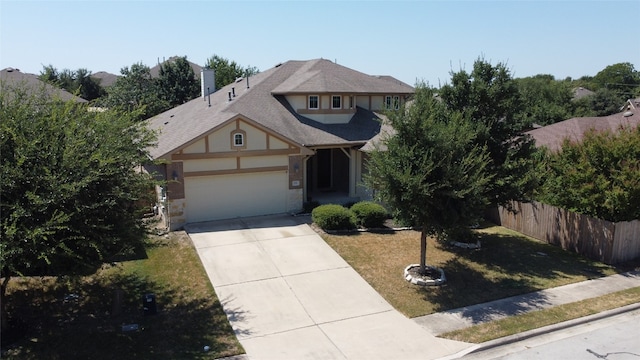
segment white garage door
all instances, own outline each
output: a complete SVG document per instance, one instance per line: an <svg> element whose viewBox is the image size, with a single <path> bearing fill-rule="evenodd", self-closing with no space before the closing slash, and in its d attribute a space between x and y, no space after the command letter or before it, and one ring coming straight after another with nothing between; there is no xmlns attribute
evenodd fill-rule
<svg viewBox="0 0 640 360"><path fill-rule="evenodd" d="M188 223L213 220L281 213L286 212L288 176L286 172L267 172L251 174L223 175L185 178L185 190L187 219Z"/></svg>

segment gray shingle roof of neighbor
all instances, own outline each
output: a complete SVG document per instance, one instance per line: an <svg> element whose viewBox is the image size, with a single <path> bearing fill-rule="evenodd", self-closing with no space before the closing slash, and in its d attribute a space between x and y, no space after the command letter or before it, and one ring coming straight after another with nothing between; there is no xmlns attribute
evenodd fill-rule
<svg viewBox="0 0 640 360"><path fill-rule="evenodd" d="M595 94L596 93L588 89L582 87L578 87L574 89L573 94L573 100L575 100L588 96Z"/></svg>
<svg viewBox="0 0 640 360"><path fill-rule="evenodd" d="M112 86L116 81L118 79L119 75L114 74L103 71L98 71L100 72L94 73L90 76L95 79L99 80L99 83L103 88Z"/></svg>
<svg viewBox="0 0 640 360"><path fill-rule="evenodd" d="M564 139L567 138L574 142L580 142L588 130L617 132L622 127L636 127L640 126L640 109L633 109L624 112L602 117L583 117L573 118L560 122L526 132L534 138L538 147L546 146L549 150L556 152L561 149Z"/></svg>
<svg viewBox="0 0 640 360"><path fill-rule="evenodd" d="M390 77L378 77L370 76L323 59L305 61L289 61L250 77L247 84L247 79L228 85L210 95L210 99L200 97L158 115L148 120L150 128L159 132L158 146L149 151L153 158L161 158L211 132L231 119L241 116L302 146L363 146L380 132L382 115L359 107L348 124L323 124L297 114L282 95L312 92L316 93L393 94L413 94L414 88ZM229 101L229 94L232 90L237 95Z"/></svg>
<svg viewBox="0 0 640 360"><path fill-rule="evenodd" d="M49 84L39 79L37 75L27 73L23 73L18 69L10 68L6 68L0 71L0 82L3 85L0 90L3 91L18 87L24 88L29 94L38 95L44 91L45 94L53 99L58 99L62 101L68 101L72 100L79 103L85 103L88 101L64 90Z"/></svg>

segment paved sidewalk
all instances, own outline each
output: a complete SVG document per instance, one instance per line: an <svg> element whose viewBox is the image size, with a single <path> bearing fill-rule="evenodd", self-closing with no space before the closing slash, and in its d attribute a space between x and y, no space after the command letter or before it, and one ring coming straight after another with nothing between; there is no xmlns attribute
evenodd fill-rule
<svg viewBox="0 0 640 360"><path fill-rule="evenodd" d="M600 296L610 293L640 286L640 271L634 271L585 281L522 295L433 314L412 319L432 334L436 335L511 316Z"/></svg>

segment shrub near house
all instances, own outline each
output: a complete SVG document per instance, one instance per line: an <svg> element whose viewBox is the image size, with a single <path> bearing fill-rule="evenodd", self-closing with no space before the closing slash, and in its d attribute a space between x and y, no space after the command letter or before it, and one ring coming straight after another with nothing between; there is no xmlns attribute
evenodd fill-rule
<svg viewBox="0 0 640 360"><path fill-rule="evenodd" d="M340 205L332 204L327 204L316 207L312 212L312 220L321 228L325 230L350 230L356 228L356 217L350 210Z"/></svg>

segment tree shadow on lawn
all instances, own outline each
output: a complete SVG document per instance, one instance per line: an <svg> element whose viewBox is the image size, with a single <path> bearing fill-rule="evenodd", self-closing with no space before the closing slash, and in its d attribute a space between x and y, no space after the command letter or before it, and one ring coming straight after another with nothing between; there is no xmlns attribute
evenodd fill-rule
<svg viewBox="0 0 640 360"><path fill-rule="evenodd" d="M441 250L453 253L456 257L435 265L444 269L448 282L440 287L416 288L417 292L426 300L434 304L435 311L442 311L464 307L528 293L577 281L604 276L612 272L609 266L586 259L553 246L521 237L498 234L480 234L481 238L482 248L477 250L463 249L441 244L435 245ZM532 306L544 304L547 300L533 294L525 303L514 306L510 311L517 313L524 311ZM503 310L496 309L494 314L491 310L485 315L470 315L471 317L495 315Z"/></svg>
<svg viewBox="0 0 640 360"><path fill-rule="evenodd" d="M228 348L235 345L217 341L225 338L231 331L218 301L206 298L190 297L136 275L118 273L103 280L96 278L63 278L44 280L41 287L31 286L21 287L9 295L9 313L18 323L15 329L20 332L21 338L9 344L10 334L3 334L2 357L9 359L121 359L127 358L146 359L170 358L175 359L195 359L206 356L202 347L207 345L213 354L232 355L236 353L227 354ZM145 313L143 309L143 295L151 293L155 294L157 314ZM123 332L123 325L138 325L137 330Z"/></svg>

